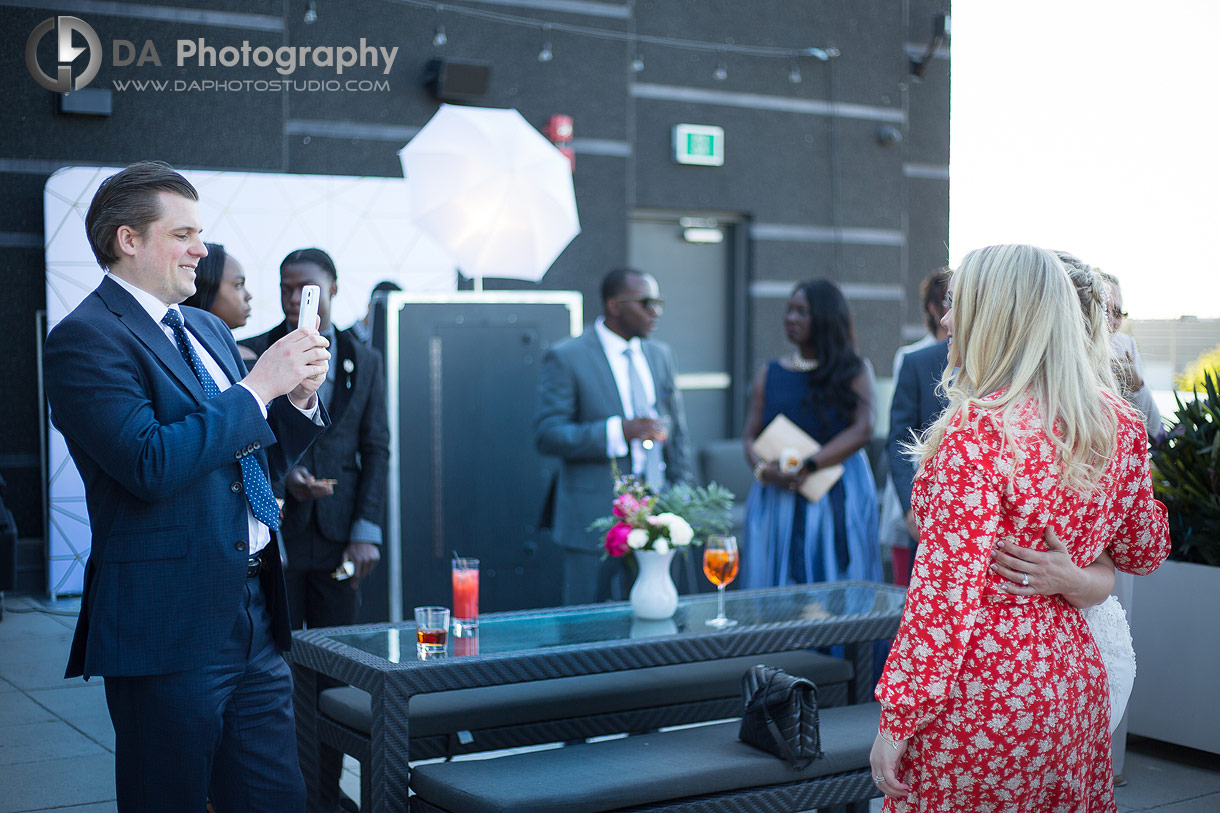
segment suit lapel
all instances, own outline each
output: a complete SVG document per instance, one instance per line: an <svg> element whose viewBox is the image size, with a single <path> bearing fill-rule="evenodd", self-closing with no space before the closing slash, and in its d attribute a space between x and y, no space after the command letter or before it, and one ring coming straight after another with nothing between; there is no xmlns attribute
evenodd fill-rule
<svg viewBox="0 0 1220 813"><path fill-rule="evenodd" d="M335 377L331 391L330 403L327 407L333 425L340 422L350 400L353 386L360 371L356 367L355 349L353 345L354 340L348 331L340 331L336 329L335 368Z"/></svg>
<svg viewBox="0 0 1220 813"><path fill-rule="evenodd" d="M235 384L245 376L236 368L236 361L230 353L218 352L218 348L214 347L212 339L216 337L207 335L203 330L188 317L184 320L187 328L200 342L229 378L231 384Z"/></svg>
<svg viewBox="0 0 1220 813"><path fill-rule="evenodd" d="M178 349L165 334L160 326L154 323L145 310L120 286L107 276L97 290L98 294L123 325L135 335L161 362L176 379L201 403L206 400L201 384Z"/></svg>
<svg viewBox="0 0 1220 813"><path fill-rule="evenodd" d="M609 405L617 405L617 414L625 417L626 411L603 345L595 329L589 329L582 336L587 337L586 348L591 357L588 369L590 369L601 388L604 401Z"/></svg>
<svg viewBox="0 0 1220 813"><path fill-rule="evenodd" d="M643 340L641 344L653 380L655 400L659 407L665 399L667 394L663 385L661 374L664 369L664 358L658 347L650 341Z"/></svg>

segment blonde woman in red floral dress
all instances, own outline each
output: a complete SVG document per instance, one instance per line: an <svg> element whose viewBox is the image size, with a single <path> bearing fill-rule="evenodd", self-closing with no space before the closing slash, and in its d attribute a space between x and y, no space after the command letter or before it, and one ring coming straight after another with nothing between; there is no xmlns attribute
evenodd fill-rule
<svg viewBox="0 0 1220 813"><path fill-rule="evenodd" d="M1119 570L1143 575L1158 567L1170 550L1164 506L1153 498L1143 420L1118 396L1104 389L1090 364L1077 298L1061 263L1052 253L1030 246L995 246L968 254L950 284L950 310L943 319L951 338L949 362L944 382L950 406L914 449L922 462L911 499L922 532L903 619L876 693L884 711L870 762L888 813L1093 813L1114 811L1106 675L1097 648L1081 615L1064 595L1016 595L990 564L994 545L1045 550L1044 533L1059 538L1083 572L1105 551Z"/></svg>

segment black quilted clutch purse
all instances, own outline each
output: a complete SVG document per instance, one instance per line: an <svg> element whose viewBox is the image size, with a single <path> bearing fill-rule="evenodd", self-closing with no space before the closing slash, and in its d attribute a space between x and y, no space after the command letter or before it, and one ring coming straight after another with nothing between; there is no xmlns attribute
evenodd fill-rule
<svg viewBox="0 0 1220 813"><path fill-rule="evenodd" d="M744 708L739 735L741 741L762 749L784 760L794 769L802 770L812 761L823 756L820 739L816 686L809 679L791 676L779 668L757 665L748 669L741 680Z"/></svg>

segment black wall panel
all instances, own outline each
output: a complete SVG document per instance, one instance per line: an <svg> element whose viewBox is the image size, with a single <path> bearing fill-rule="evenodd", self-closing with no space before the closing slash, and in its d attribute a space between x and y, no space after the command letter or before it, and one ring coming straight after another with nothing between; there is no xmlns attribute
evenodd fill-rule
<svg viewBox="0 0 1220 813"><path fill-rule="evenodd" d="M187 168L399 177L397 151L439 106L423 85L424 67L433 58L479 60L491 66L486 106L515 107L538 129L556 112L574 117L576 141L576 191L583 229L537 288L580 290L590 317L598 311L600 276L627 259L628 216L635 210L727 212L758 226L879 230L869 238L847 237L840 242L776 240L762 227L743 252L749 281L786 283L814 276L883 289L851 300L862 348L884 374L906 324L919 322L911 297L924 273L947 259L950 61L936 58L920 83L908 76L909 48L926 44L934 12L948 10L947 0L750 0L657 0L517 6L461 1L446 5L537 21L526 27L379 0L317 3L318 20L305 24L306 0L106 3L106 13L74 12L95 28L107 51L92 87L113 89L113 114L106 118L58 114L55 95L34 84L23 63L26 38L53 10L12 6L0 8L0 177L7 203L0 215L0 268L7 284L0 315L14 329L4 405L0 407L0 470L23 499L15 505L23 536L41 536L37 456L39 413L35 360L34 313L43 308L42 186L55 167L75 164L116 165L153 157ZM343 78L389 81L389 92L114 91L114 80L200 81L263 73L174 65L176 39L202 37L213 45L340 45L359 42L399 49L391 70L350 69ZM542 30L545 23L578 25L610 32L788 49L835 47L842 53L832 62L699 51ZM725 129L726 163L718 168L680 166L671 162L671 126L680 122L718 125ZM779 323L784 297L752 295L740 339L751 347L749 369L787 349ZM119 68L111 65L110 41L155 42L163 67ZM330 69L302 66L292 79L335 79ZM902 140L888 148L877 141L882 124L896 128ZM487 287L531 288L533 284L491 281ZM436 25L444 25L448 42L433 46ZM550 41L551 61L537 60L543 41ZM701 104L690 100L690 94L722 94ZM723 81L712 76L720 63L728 70ZM664 88L670 99L644 98ZM645 61L638 72L630 67L637 54ZM788 81L794 62L802 81ZM906 303L890 294L906 290Z"/></svg>

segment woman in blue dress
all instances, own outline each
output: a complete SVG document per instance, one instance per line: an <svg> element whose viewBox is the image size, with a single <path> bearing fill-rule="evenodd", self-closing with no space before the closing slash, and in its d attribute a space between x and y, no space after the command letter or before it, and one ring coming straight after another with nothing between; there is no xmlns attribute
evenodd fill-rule
<svg viewBox="0 0 1220 813"><path fill-rule="evenodd" d="M754 468L756 481L747 500L745 534L742 556L742 587L751 588L851 579L882 581L876 486L865 450L873 436L874 395L873 378L869 364L857 353L848 305L838 287L824 279L798 284L788 301L784 321L787 339L797 347L793 353L765 364L753 380L743 436L746 458ZM753 439L781 412L822 446L795 474L782 472L777 462L761 460L752 450ZM840 463L845 467L841 478L820 501L810 503L796 491L804 479L817 469Z"/></svg>

